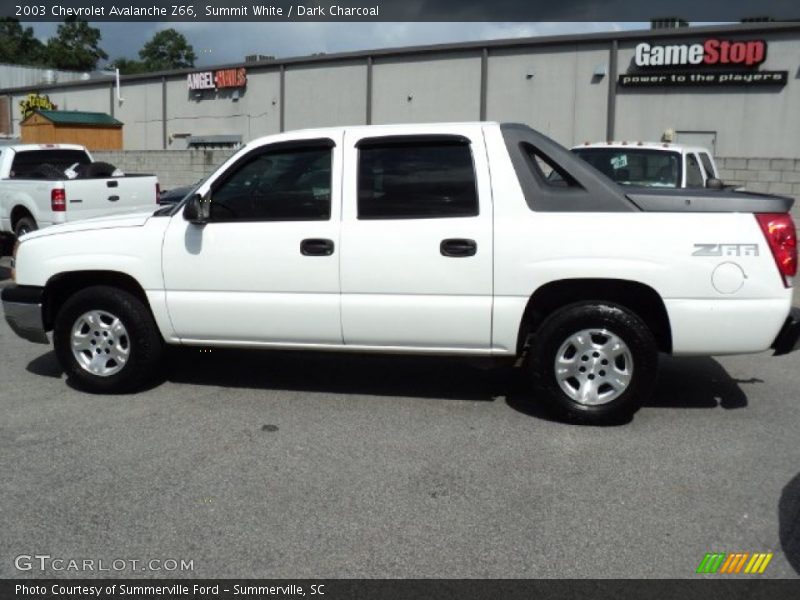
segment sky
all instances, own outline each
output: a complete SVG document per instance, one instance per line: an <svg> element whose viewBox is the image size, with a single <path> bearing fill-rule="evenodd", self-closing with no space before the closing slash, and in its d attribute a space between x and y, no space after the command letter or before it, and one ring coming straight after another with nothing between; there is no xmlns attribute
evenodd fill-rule
<svg viewBox="0 0 800 600"><path fill-rule="evenodd" d="M303 56L318 52L330 53L439 43L604 31L647 29L650 24L641 22L499 23L476 22L460 23L340 23L307 22L281 23L242 23L188 22L166 23L113 23L90 23L101 30L102 36L101 46L112 60L119 58L138 58L138 51L158 30L173 27L184 35L193 47L197 56L196 66L202 66L240 62L249 54L271 55L280 58ZM57 23L32 23L36 36L43 40L55 33Z"/></svg>

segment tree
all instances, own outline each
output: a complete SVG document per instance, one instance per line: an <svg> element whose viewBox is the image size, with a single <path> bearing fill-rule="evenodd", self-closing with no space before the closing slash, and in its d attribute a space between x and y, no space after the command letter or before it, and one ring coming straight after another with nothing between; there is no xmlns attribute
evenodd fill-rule
<svg viewBox="0 0 800 600"><path fill-rule="evenodd" d="M158 31L150 41L145 44L139 52L139 56L147 71L155 71L193 67L196 56L193 48L182 34L172 28Z"/></svg>
<svg viewBox="0 0 800 600"><path fill-rule="evenodd" d="M119 69L120 73L124 75L143 73L148 70L143 62L131 59L120 58L110 63L109 67L113 69Z"/></svg>
<svg viewBox="0 0 800 600"><path fill-rule="evenodd" d="M46 63L45 50L44 44L35 37L31 27L23 28L18 19L10 18L1 18L0 23L0 63L9 63L27 65L42 65Z"/></svg>
<svg viewBox="0 0 800 600"><path fill-rule="evenodd" d="M48 40L46 49L49 63L56 68L88 71L96 68L99 60L105 60L109 56L98 46L102 37L99 29L92 27L85 21L71 17L58 27L56 36Z"/></svg>

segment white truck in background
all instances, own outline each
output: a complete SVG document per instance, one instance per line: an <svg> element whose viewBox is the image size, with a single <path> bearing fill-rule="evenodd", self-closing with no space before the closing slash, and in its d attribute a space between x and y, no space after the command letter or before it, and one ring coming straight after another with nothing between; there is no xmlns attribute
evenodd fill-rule
<svg viewBox="0 0 800 600"><path fill-rule="evenodd" d="M62 223L125 212L133 212L155 208L159 197L157 177L151 175L130 175L112 176L113 167L107 163L95 162L84 146L65 144L26 144L0 146L0 234L12 234L18 237L34 230Z"/></svg>
<svg viewBox="0 0 800 600"><path fill-rule="evenodd" d="M562 416L595 422L627 416L652 395L660 353L694 355L750 353L773 349L778 356L800 348L800 308L790 308L798 258L791 198L731 191L621 187L550 139L523 125L486 123L344 127L283 133L251 141L176 205L149 212L67 224L23 235L15 253L15 283L1 290L6 321L20 337L46 345L51 330L57 358L72 382L89 391L110 393L136 390L164 366L164 345L293 349L477 356L511 359L526 368L537 396ZM547 176L541 164L560 174L558 182Z"/></svg>
<svg viewBox="0 0 800 600"><path fill-rule="evenodd" d="M722 188L723 184L719 179L718 171L712 155L706 148L663 142L637 142L616 141L612 142L586 143L571 148L571 151L620 185L668 188Z"/></svg>

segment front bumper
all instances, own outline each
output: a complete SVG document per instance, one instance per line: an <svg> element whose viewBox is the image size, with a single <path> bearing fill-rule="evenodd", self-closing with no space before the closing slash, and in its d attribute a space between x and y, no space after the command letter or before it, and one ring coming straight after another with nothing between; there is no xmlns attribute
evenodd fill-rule
<svg viewBox="0 0 800 600"><path fill-rule="evenodd" d="M793 306L786 321L771 347L774 351L775 356L785 354L800 349L800 308Z"/></svg>
<svg viewBox="0 0 800 600"><path fill-rule="evenodd" d="M44 288L33 286L19 286L13 285L3 289L1 296L5 318L12 330L19 336L27 340L38 343L48 344L49 342L44 325L42 307Z"/></svg>

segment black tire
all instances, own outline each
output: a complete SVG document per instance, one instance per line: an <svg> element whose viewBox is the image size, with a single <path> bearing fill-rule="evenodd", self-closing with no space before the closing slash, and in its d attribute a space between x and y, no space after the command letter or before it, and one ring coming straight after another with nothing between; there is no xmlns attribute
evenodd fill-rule
<svg viewBox="0 0 800 600"><path fill-rule="evenodd" d="M98 393L123 393L137 390L149 382L160 370L164 345L148 307L138 298L129 292L109 286L92 286L79 291L66 300L56 317L54 331L54 347L58 360L72 383L83 390ZM120 346L124 346L128 353L123 366L116 372L105 375L99 375L91 372L79 362L73 352L72 338L73 328L83 316L92 311L98 311L118 318L127 334L118 340ZM102 335L92 332L90 327L87 336L96 335L102 346L106 331L102 331ZM105 366L112 371L116 366L112 354ZM94 345L86 356L94 358L93 350L100 348ZM97 331L103 330L103 326L98 324ZM114 348L112 338L109 346Z"/></svg>
<svg viewBox="0 0 800 600"><path fill-rule="evenodd" d="M583 302L566 306L547 317L531 338L527 366L531 375L536 393L560 419L594 424L621 422L627 419L652 395L656 381L658 366L658 350L653 334L642 319L624 306L604 302ZM557 375L556 362L557 357L563 358L561 375ZM588 345L581 348L576 339L588 340ZM615 336L624 345L618 347L610 335ZM583 332L592 332L578 337L573 337ZM585 389L589 392L586 396L581 395ZM584 372L576 373L582 367Z"/></svg>
<svg viewBox="0 0 800 600"><path fill-rule="evenodd" d="M115 166L109 163L101 161L97 161L89 164L83 165L78 169L79 178L106 178L111 177L116 168Z"/></svg>
<svg viewBox="0 0 800 600"><path fill-rule="evenodd" d="M16 223L14 227L15 236L18 238L25 234L38 229L38 227L33 217L26 216L20 218Z"/></svg>
<svg viewBox="0 0 800 600"><path fill-rule="evenodd" d="M0 256L11 256L13 251L13 247L15 242L15 237L11 235L0 233Z"/></svg>

